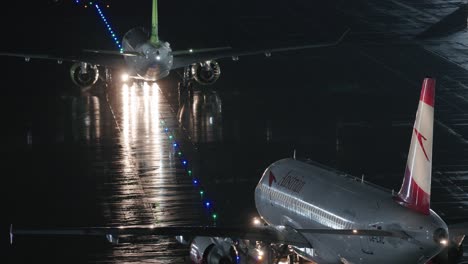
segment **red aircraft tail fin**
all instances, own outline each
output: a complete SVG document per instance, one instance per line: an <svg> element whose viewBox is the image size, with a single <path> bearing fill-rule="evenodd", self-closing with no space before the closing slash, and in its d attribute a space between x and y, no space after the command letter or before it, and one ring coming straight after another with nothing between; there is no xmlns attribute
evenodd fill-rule
<svg viewBox="0 0 468 264"><path fill-rule="evenodd" d="M435 79L429 78L425 78L423 82L419 104L413 129L413 133L409 150L405 174L402 186L395 200L400 204L415 211L428 215L430 207L431 176L432 168L432 154L434 111Z"/></svg>

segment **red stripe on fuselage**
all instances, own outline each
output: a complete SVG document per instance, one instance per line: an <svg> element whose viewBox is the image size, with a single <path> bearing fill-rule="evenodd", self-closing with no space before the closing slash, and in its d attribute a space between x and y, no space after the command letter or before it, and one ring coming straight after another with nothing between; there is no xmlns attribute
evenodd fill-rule
<svg viewBox="0 0 468 264"><path fill-rule="evenodd" d="M277 183L276 182L276 178L272 172L273 171L270 171L269 176L269 187L271 187L273 182Z"/></svg>
<svg viewBox="0 0 468 264"><path fill-rule="evenodd" d="M407 167L406 170L403 184L399 193L395 198L396 202L406 207L424 214L429 215L430 203L430 195L425 192L415 181L411 174L411 172Z"/></svg>
<svg viewBox="0 0 468 264"><path fill-rule="evenodd" d="M435 79L429 78L425 78L423 82L422 87L420 98L420 102L421 101L433 107L434 107L434 101L435 87L435 83L436 83Z"/></svg>

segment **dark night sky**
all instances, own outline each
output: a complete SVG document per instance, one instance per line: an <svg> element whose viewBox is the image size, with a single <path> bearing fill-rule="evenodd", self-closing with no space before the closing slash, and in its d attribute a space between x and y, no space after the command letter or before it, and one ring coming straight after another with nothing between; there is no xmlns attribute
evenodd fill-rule
<svg viewBox="0 0 468 264"><path fill-rule="evenodd" d="M159 30L161 38L170 42L174 49L183 49L189 46L247 45L251 42L259 42L273 46L291 40L300 41L304 36L304 32L311 37L324 36L324 32L340 30L346 26L323 5L319 6L297 0L285 2L281 1L232 1L228 2L220 1L159 1ZM3 4L1 21L3 25L10 25L2 27L3 33L7 38L1 44L1 49L48 50L57 50L87 48L111 49L115 48L103 24L94 8L84 8L75 4L73 0L63 1L59 4L52 4L48 1L42 0L26 5L22 2L9 3ZM131 28L139 26L149 27L151 15L151 1L138 1L138 5L128 1L109 1L112 8L106 8L105 12L119 37ZM297 12L306 12L306 15L297 16Z"/></svg>

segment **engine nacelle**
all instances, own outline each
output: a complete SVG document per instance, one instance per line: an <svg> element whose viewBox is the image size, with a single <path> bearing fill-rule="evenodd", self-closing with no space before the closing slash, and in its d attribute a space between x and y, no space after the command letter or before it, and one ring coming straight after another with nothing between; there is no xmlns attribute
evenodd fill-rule
<svg viewBox="0 0 468 264"><path fill-rule="evenodd" d="M197 264L225 264L238 263L239 258L237 250L233 241L229 238L223 238L201 237L195 237L192 242L190 246L190 257L193 262Z"/></svg>
<svg viewBox="0 0 468 264"><path fill-rule="evenodd" d="M81 88L86 88L91 86L95 84L97 81L99 77L99 71L97 66L87 63L78 62L74 64L73 64L70 70L70 75L73 82L75 84Z"/></svg>
<svg viewBox="0 0 468 264"><path fill-rule="evenodd" d="M215 61L213 60L209 60L211 61L207 61L193 64L191 68L191 74L195 80L199 83L203 85L208 85L212 84L216 82L220 76L221 72L219 64Z"/></svg>

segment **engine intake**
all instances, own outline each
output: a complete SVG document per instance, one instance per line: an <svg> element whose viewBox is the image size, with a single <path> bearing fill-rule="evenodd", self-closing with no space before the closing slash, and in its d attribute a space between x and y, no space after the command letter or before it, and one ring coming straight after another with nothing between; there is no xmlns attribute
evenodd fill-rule
<svg viewBox="0 0 468 264"><path fill-rule="evenodd" d="M191 68L191 73L194 79L199 83L203 85L208 85L212 84L216 82L220 76L221 72L218 62L217 62L213 60L209 60L211 61L207 61L193 64Z"/></svg>
<svg viewBox="0 0 468 264"><path fill-rule="evenodd" d="M78 63L73 64L70 70L70 75L73 82L73 83L81 88L86 88L91 86L95 84L97 81L99 77L99 71L97 66L87 63L76 62Z"/></svg>

